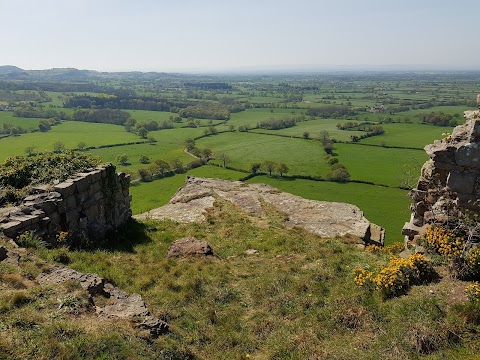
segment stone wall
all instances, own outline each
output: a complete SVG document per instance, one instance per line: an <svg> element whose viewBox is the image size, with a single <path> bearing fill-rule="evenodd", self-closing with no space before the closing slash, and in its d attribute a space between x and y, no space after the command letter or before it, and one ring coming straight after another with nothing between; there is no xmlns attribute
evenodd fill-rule
<svg viewBox="0 0 480 360"><path fill-rule="evenodd" d="M435 141L434 144L427 145L425 149L430 158L423 166L416 188L410 191L409 196L413 199L411 220L405 224L401 234L406 235L406 242L411 241L422 234L428 225L434 223L444 223L454 221L467 209L480 214L480 209L478 201L480 197L480 111L466 111L465 116L467 120L465 124L455 127L451 135L446 135L444 139Z"/></svg>
<svg viewBox="0 0 480 360"><path fill-rule="evenodd" d="M28 196L20 206L0 209L0 231L8 237L13 238L26 231L34 231L43 237L54 241L55 237L60 231L69 232L72 239L76 239L96 241L104 239L106 235L127 221L131 216L129 187L130 177L123 173L116 173L115 166L110 164L91 169L87 172L79 173L64 182L52 185L45 185L34 187L32 191L32 195Z"/></svg>

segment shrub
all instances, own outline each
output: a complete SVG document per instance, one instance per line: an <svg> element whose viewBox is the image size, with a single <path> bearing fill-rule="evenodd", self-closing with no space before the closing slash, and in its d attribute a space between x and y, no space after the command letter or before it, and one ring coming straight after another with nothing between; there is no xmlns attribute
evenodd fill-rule
<svg viewBox="0 0 480 360"><path fill-rule="evenodd" d="M439 226L430 226L422 237L419 241L420 244L424 246L428 250L446 257L448 259L452 259L453 257L457 257L461 255L463 248L465 244L465 240L460 237L455 236L453 231L445 229Z"/></svg>
<svg viewBox="0 0 480 360"><path fill-rule="evenodd" d="M42 238L34 233L34 232L27 231L19 235L15 240L15 241L20 247L29 248L39 249L40 248L44 248L46 244L42 239Z"/></svg>
<svg viewBox="0 0 480 360"><path fill-rule="evenodd" d="M377 273L356 267L354 271L354 282L359 286L377 290L384 299L393 297L405 294L412 285L417 285L430 282L437 278L437 274L428 260L422 254L415 254L406 259L395 257L391 258L387 266L383 268Z"/></svg>
<svg viewBox="0 0 480 360"><path fill-rule="evenodd" d="M467 297L470 302L475 303L480 303L480 283L476 282L473 283L466 286L465 291Z"/></svg>

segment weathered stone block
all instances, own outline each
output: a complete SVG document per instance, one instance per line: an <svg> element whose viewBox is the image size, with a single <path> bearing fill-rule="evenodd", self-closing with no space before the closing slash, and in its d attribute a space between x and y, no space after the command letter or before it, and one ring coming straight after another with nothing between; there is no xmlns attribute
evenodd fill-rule
<svg viewBox="0 0 480 360"><path fill-rule="evenodd" d="M93 205L86 210L86 215L89 220L97 220L100 214L99 208L97 205Z"/></svg>
<svg viewBox="0 0 480 360"><path fill-rule="evenodd" d="M455 160L458 165L472 167L476 168L480 168L480 145L477 143L468 143L460 147L459 147L455 154Z"/></svg>
<svg viewBox="0 0 480 360"><path fill-rule="evenodd" d="M75 186L71 180L67 180L67 181L60 183L54 186L55 191L61 194L63 198L65 198L72 194L75 190Z"/></svg>
<svg viewBox="0 0 480 360"><path fill-rule="evenodd" d="M84 192L88 189L89 183L89 179L87 176L83 176L73 180L73 182L75 185L76 192L80 193Z"/></svg>
<svg viewBox="0 0 480 360"><path fill-rule="evenodd" d="M7 236L11 238L13 238L17 236L20 231L21 229L22 231L24 224L20 221L14 221L16 220L6 223L0 224L0 230Z"/></svg>
<svg viewBox="0 0 480 360"><path fill-rule="evenodd" d="M88 189L88 194L91 198L95 194L101 191L101 185L98 181L91 184L90 185Z"/></svg>
<svg viewBox="0 0 480 360"><path fill-rule="evenodd" d="M74 210L66 213L66 217L65 219L67 223L71 223L73 221L78 221L79 217L79 215L78 211Z"/></svg>
<svg viewBox="0 0 480 360"><path fill-rule="evenodd" d="M73 194L72 194L66 198L65 201L66 210L69 211L76 208L77 206L77 200L75 195Z"/></svg>
<svg viewBox="0 0 480 360"><path fill-rule="evenodd" d="M476 174L472 173L460 173L455 171L451 171L447 179L447 185L449 189L455 192L469 194L473 193L476 179Z"/></svg>

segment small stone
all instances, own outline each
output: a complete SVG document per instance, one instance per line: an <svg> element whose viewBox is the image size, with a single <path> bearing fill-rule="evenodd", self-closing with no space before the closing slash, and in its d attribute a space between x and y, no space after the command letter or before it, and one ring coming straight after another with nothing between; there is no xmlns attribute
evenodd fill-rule
<svg viewBox="0 0 480 360"><path fill-rule="evenodd" d="M433 290L429 290L430 295L431 294L434 294L434 291Z"/></svg>
<svg viewBox="0 0 480 360"><path fill-rule="evenodd" d="M205 241L200 241L193 237L187 237L175 241L171 243L167 252L166 256L167 258L174 257L197 256L214 256L213 251L209 244Z"/></svg>
<svg viewBox="0 0 480 360"><path fill-rule="evenodd" d="M257 250L253 249L246 249L244 253L248 255L257 255L259 252Z"/></svg>

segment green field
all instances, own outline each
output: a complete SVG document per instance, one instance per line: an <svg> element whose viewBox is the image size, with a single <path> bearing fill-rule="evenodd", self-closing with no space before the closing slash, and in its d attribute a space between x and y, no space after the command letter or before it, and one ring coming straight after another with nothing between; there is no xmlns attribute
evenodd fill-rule
<svg viewBox="0 0 480 360"><path fill-rule="evenodd" d="M3 124L11 124L14 126L23 128L25 130L38 130L38 124L40 119L24 118L15 117L13 116L13 112L7 111L0 111L0 128L3 128Z"/></svg>
<svg viewBox="0 0 480 360"><path fill-rule="evenodd" d="M407 192L403 190L365 184L351 183L342 184L329 182L323 182L299 179L293 180L289 179L273 178L265 176L259 176L246 181L249 183L265 183L287 192L309 199L325 201L344 202L353 204L359 207L364 213L368 220L381 226L386 229L386 243L389 244L398 241L403 241L401 230L404 224L409 218L409 206L410 202L407 196Z"/></svg>
<svg viewBox="0 0 480 360"><path fill-rule="evenodd" d="M139 141L141 140L137 135L126 132L123 127L115 125L90 123L67 121L53 127L50 131L43 133L38 132L23 134L19 136L5 138L0 140L1 147L0 160L3 160L9 156L24 155L26 147L34 147L36 152L44 152L53 151L53 144L59 141L64 143L66 149L72 149L76 148L79 142L85 142L87 147Z"/></svg>
<svg viewBox="0 0 480 360"><path fill-rule="evenodd" d="M392 123L390 124L381 124L385 132L383 135L367 138L360 141L362 143L379 145L383 144L388 146L411 147L422 148L426 145L432 143L436 140L442 138L442 133L448 132L452 132L452 127L444 127L422 124L408 124Z"/></svg>
<svg viewBox="0 0 480 360"><path fill-rule="evenodd" d="M284 135L302 137L305 132L308 132L312 139L318 138L321 131L328 131L330 138L340 141L351 141L351 136L354 135L360 136L365 133L361 131L352 131L338 130L336 126L338 123L342 124L347 122L347 120L327 119L318 119L316 120L311 120L299 122L294 126L289 128L277 130L272 130L256 129L251 131L254 132L276 135Z"/></svg>
<svg viewBox="0 0 480 360"><path fill-rule="evenodd" d="M198 146L202 148L205 147L211 149L215 158L223 153L227 154L231 159L230 166L241 169L248 170L253 162L261 162L267 160L286 163L290 170L288 174L297 175L323 175L329 170L329 166L324 162L325 153L321 145L318 141L288 138L250 133L225 133L214 136L203 138L197 141Z"/></svg>
<svg viewBox="0 0 480 360"><path fill-rule="evenodd" d="M419 175L421 165L429 158L423 150L416 150L392 148L385 148L374 146L366 146L355 144L335 144L336 149L334 153L338 153L339 162L345 166L350 174L352 179L372 182L376 184L380 184L395 187L399 186L402 179L404 167L417 166Z"/></svg>

